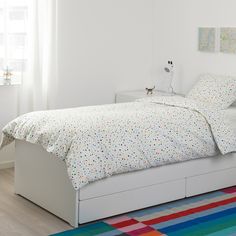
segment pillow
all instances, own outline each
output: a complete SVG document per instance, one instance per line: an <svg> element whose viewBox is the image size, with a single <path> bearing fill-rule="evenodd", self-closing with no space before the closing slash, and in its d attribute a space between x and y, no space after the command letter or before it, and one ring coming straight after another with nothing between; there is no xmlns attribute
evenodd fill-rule
<svg viewBox="0 0 236 236"><path fill-rule="evenodd" d="M207 103L211 106L215 108L221 109L225 109L227 108L236 101L236 77L224 76L214 75L210 74L207 74L200 76L200 80L188 94L187 97L188 98L202 102Z"/></svg>

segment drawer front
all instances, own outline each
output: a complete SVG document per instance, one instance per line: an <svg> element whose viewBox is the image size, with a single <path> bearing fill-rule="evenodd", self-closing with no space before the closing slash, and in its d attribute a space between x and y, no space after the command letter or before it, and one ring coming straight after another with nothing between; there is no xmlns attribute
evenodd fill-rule
<svg viewBox="0 0 236 236"><path fill-rule="evenodd" d="M210 173L197 176L190 177L186 179L186 195L187 197L196 195L212 191L236 185L236 168L229 168L231 169L227 169Z"/></svg>
<svg viewBox="0 0 236 236"><path fill-rule="evenodd" d="M79 222L80 224L112 216L136 210L160 204L183 198L185 197L185 179L150 186L132 190L104 196L81 201L79 203Z"/></svg>

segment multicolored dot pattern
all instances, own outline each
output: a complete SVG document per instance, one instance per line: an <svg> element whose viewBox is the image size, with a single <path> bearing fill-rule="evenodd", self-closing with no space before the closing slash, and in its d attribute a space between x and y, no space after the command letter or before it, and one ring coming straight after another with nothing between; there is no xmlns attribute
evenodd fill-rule
<svg viewBox="0 0 236 236"><path fill-rule="evenodd" d="M76 190L92 182L117 174L154 167L167 164L215 155L219 153L225 154L236 150L236 135L227 125L222 111L211 109L205 105L190 99L176 96L168 97L152 97L138 100L131 103L84 107L61 110L35 112L23 115L9 123L3 130L3 146L17 139L41 145L44 149L65 161L72 184Z"/></svg>
<svg viewBox="0 0 236 236"><path fill-rule="evenodd" d="M225 109L229 107L232 103L236 101L236 77L224 76L215 75L211 74L207 74L200 76L200 80L189 93L187 96L188 98L193 99L197 101L201 101L210 105L213 107L220 109Z"/></svg>

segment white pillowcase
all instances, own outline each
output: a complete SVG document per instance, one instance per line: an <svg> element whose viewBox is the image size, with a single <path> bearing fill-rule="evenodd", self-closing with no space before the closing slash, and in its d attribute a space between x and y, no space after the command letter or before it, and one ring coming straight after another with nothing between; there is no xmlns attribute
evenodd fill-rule
<svg viewBox="0 0 236 236"><path fill-rule="evenodd" d="M227 108L236 101L236 77L224 76L214 75L210 74L206 74L201 76L200 75L200 80L188 94L187 97L188 98L202 102L207 103L211 106L220 109L225 109Z"/></svg>

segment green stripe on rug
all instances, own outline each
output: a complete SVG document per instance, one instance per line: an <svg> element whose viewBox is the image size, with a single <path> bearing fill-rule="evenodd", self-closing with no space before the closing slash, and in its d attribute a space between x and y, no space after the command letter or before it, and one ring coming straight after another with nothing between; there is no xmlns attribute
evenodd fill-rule
<svg viewBox="0 0 236 236"><path fill-rule="evenodd" d="M93 225L91 225L91 226L87 228L87 233L88 231L89 235L96 235L110 231L114 230L115 228L103 222L102 221L102 225L101 223L97 223L97 227L93 227Z"/></svg>
<svg viewBox="0 0 236 236"><path fill-rule="evenodd" d="M232 235L236 233L236 226L231 227L226 229L224 229L220 231L214 232L216 233L208 234L208 236L217 236L228 235Z"/></svg>
<svg viewBox="0 0 236 236"><path fill-rule="evenodd" d="M81 227L77 229L64 232L55 235L58 236L78 236L76 235L83 236L87 236L96 235L107 232L115 230L115 228L103 222L98 222L93 224Z"/></svg>

